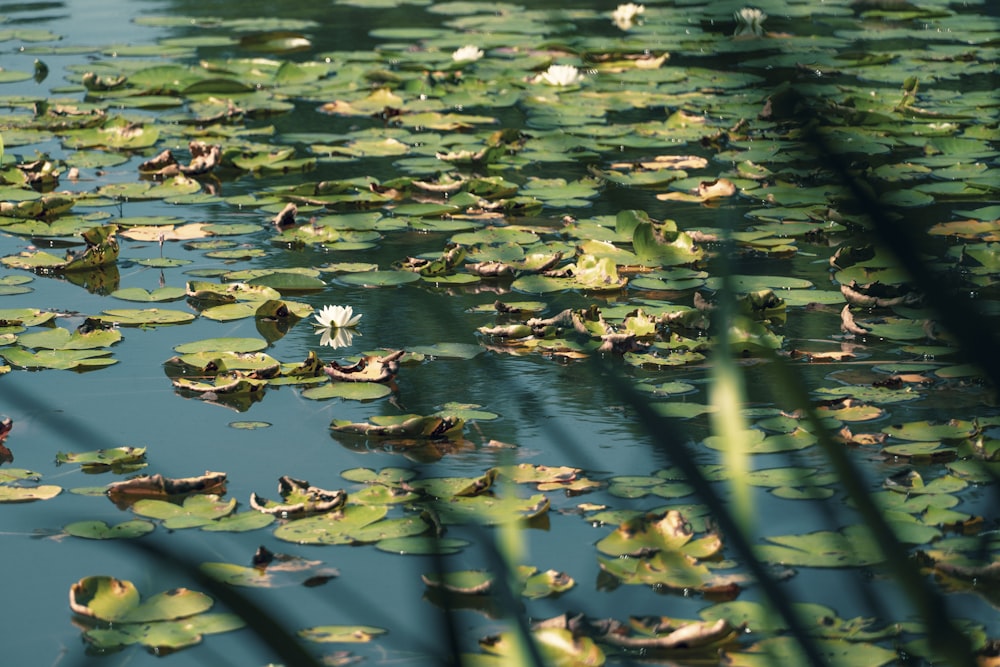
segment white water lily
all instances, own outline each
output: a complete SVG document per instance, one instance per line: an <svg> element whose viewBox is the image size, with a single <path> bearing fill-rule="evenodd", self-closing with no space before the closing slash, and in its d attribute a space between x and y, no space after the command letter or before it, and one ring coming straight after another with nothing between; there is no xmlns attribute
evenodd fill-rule
<svg viewBox="0 0 1000 667"><path fill-rule="evenodd" d="M355 326L362 319L362 314L355 315L351 306L328 305L323 307L315 316L317 326L324 329L337 328L346 328Z"/></svg>
<svg viewBox="0 0 1000 667"><path fill-rule="evenodd" d="M629 3L618 5L612 14L612 21L616 27L622 30L628 30L633 27L638 16L644 13L645 6L634 3Z"/></svg>
<svg viewBox="0 0 1000 667"><path fill-rule="evenodd" d="M327 327L317 331L317 333L321 333L320 345L327 346L336 349L350 346L353 342L354 335L362 335L351 329L337 327L335 328Z"/></svg>
<svg viewBox="0 0 1000 667"><path fill-rule="evenodd" d="M570 65L551 65L546 71L533 78L533 82L538 83L540 82L555 86L567 86L576 84L581 82L584 78L577 67Z"/></svg>
<svg viewBox="0 0 1000 667"><path fill-rule="evenodd" d="M473 62L483 57L484 53L481 49L473 45L467 45L458 49L452 53L452 59L456 62Z"/></svg>
<svg viewBox="0 0 1000 667"><path fill-rule="evenodd" d="M744 7L733 14L737 24L734 36L738 37L746 35L763 36L764 32L762 24L768 17L762 10L750 7Z"/></svg>

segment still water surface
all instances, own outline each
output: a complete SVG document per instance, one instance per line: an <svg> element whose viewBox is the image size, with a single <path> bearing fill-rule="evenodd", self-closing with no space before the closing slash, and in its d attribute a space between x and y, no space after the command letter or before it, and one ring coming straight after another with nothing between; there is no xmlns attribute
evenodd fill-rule
<svg viewBox="0 0 1000 667"><path fill-rule="evenodd" d="M481 404L502 417L467 434L473 445L434 464L371 448L352 448L327 435L331 418L361 421L373 414L370 406L352 402L306 400L292 387L274 388L245 415L176 395L161 368L176 344L216 336L257 336L252 320L223 324L198 320L183 327L124 330L125 341L114 349L119 363L94 373L14 372L2 378L3 409L16 423L10 443L18 466L42 472L47 482L70 488L107 483L52 464L56 453L125 445L148 446L157 472L180 478L212 469L229 473L229 495L243 502L254 491L271 496L279 474L303 479L336 489L341 470L410 465L427 476L474 475L504 461L503 451L480 446L489 438L518 445L518 461L582 467L592 476L646 474L669 465L611 391L576 365L533 356L501 359L482 354L475 363L446 359L405 369L397 406L385 404L379 410L428 413L450 400ZM129 517L110 504L66 493L48 502L1 508L5 614L2 626L4 665L75 665L82 655L79 630L71 624L66 598L69 586L82 577L101 573L131 580L145 593L188 584L177 572L154 568L128 546L43 536L74 520L121 521ZM318 589L290 588L262 592L261 601L291 629L323 624L368 624L390 628L389 638L361 654L412 665L440 650L436 608L413 594L415 577L431 565L369 549L299 547L278 542L267 531L238 535L186 532L182 548L192 559L246 563L258 545L325 561L343 575ZM572 608L594 617L640 615L695 617L705 601L628 586L603 591L592 545L608 532L553 510L548 528L526 531L532 563L565 571L579 584L557 602L530 602L526 610L538 619ZM333 285L324 292L302 298L314 305L350 304L363 313L361 349L396 348L440 342L476 343L470 331L492 319L466 313L469 307L493 301L495 293L469 294L457 298L428 289L370 290ZM184 30L135 26L131 19L144 15L184 14L235 17L290 11L291 3L71 0L0 8L10 21L63 34L62 44L152 43L165 36L183 36ZM313 33L314 51L372 48L368 30L387 25L432 25L440 19L418 9L368 10L314 3L295 7L296 14L324 25ZM828 603L846 618L869 611L859 600L872 595L891 608L900 601L867 572L804 572L787 584L796 597ZM3 297L2 307L40 307L88 314L121 305L62 280L38 278L31 294ZM260 665L268 660L245 631L218 636L171 659L189 664ZM756 494L762 534L786 534L828 521L810 503L796 503L794 512L762 491ZM45 82L8 84L3 92L31 95L66 84L64 67L81 61L78 55L45 56L51 74ZM311 328L302 322L267 351L280 360L300 359L318 344ZM332 121L304 105L294 113L267 120L281 132L324 131ZM387 238L378 251L384 262L441 248L441 239ZM267 244L267 220L231 207L199 207L203 221L261 223L256 243ZM613 193L596 205L595 213L657 206L649 194ZM503 626L477 613L459 614L459 633L472 639L497 632ZM121 286L157 288L161 271L132 264L121 268ZM775 270L825 279L825 258L799 258ZM223 184L227 196L289 182L289 178L245 179ZM162 664L138 649L100 659L102 666ZM266 258L259 263L310 266L330 260L307 251ZM125 204L124 215L177 214L167 204ZM482 567L483 555L475 546L452 558L453 569ZM123 241L122 258L156 257L157 245ZM33 57L12 52L8 41L1 53L3 67L29 69ZM271 428L238 432L228 424L241 418L270 422ZM106 178L126 182L135 179L135 161L110 170ZM0 235L0 256L22 251L25 239ZM341 178L352 166L330 166L306 179ZM583 305L573 294L553 299L551 313L563 305ZM836 318L818 314L818 329L836 327ZM869 469L875 481L888 469L876 463ZM55 144L36 147L58 158L60 147ZM481 538L473 529L457 529L453 534ZM245 56L208 49L210 57ZM184 284L175 268L167 284ZM754 380L766 384L768 375L752 370ZM196 268L211 265L193 253ZM760 467L785 463L760 459ZM989 612L964 599L970 610ZM740 599L756 599L752 588ZM806 454L801 464L819 463Z"/></svg>

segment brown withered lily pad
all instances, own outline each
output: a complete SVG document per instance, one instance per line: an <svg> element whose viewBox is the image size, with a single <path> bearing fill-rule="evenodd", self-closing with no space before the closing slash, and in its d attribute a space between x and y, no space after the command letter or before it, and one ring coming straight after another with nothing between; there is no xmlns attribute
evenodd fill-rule
<svg viewBox="0 0 1000 667"><path fill-rule="evenodd" d="M180 164L169 149L165 150L153 158L141 164L138 171L145 175L159 177L171 177L181 174L188 176L197 176L207 174L219 164L221 156L220 146L207 144L201 141L190 141L189 146L191 160L188 165Z"/></svg>
<svg viewBox="0 0 1000 667"><path fill-rule="evenodd" d="M7 417L0 421L0 466L4 463L11 463L14 459L12 453L4 444L11 431L13 426L13 422L11 418Z"/></svg>
<svg viewBox="0 0 1000 667"><path fill-rule="evenodd" d="M142 498L163 498L200 493L224 494L226 490L227 473L206 471L205 475L183 478L168 478L160 474L144 475L112 483L107 486L106 493L116 504L128 504Z"/></svg>
<svg viewBox="0 0 1000 667"><path fill-rule="evenodd" d="M115 236L118 229L118 225L105 225L89 229L80 233L86 244L85 250L76 252L68 251L64 257L59 257L43 251L30 252L15 256L9 256L2 259L4 264L11 267L29 270L42 274L51 273L66 273L90 270L115 263L119 254L119 246Z"/></svg>
<svg viewBox="0 0 1000 667"><path fill-rule="evenodd" d="M296 225L296 217L298 210L297 206L293 203L289 203L273 218L272 222L275 226L277 228L281 230L292 228Z"/></svg>
<svg viewBox="0 0 1000 667"><path fill-rule="evenodd" d="M714 621L685 621L663 617L651 617L649 618L631 618L629 625L613 619L608 619L592 622L595 639L601 642L630 649L651 649L668 650L687 653L715 650L718 646L735 642L743 629L731 625L725 618Z"/></svg>
<svg viewBox="0 0 1000 667"><path fill-rule="evenodd" d="M871 334L871 329L863 326L856 323L854 316L850 310L850 304L846 304L841 312L841 330L850 336L858 335L859 336L865 336Z"/></svg>
<svg viewBox="0 0 1000 667"><path fill-rule="evenodd" d="M284 502L280 503L264 499L256 493L252 493L250 499L250 506L254 509L263 513L276 515L286 518L329 511L334 510L344 505L347 499L347 493L342 490L330 491L313 486L306 481L297 479L287 476L282 476L279 480L278 490Z"/></svg>
<svg viewBox="0 0 1000 667"><path fill-rule="evenodd" d="M724 177L709 181L702 181L688 192L670 192L658 194L656 199L665 200L695 202L707 202L716 199L734 196L737 192L736 186L729 180Z"/></svg>
<svg viewBox="0 0 1000 667"><path fill-rule="evenodd" d="M172 384L177 389L209 397L220 395L232 395L253 394L259 392L263 393L263 389L266 385L266 380L243 377L236 373L229 377L219 376L214 383L197 382L183 378L172 379Z"/></svg>
<svg viewBox="0 0 1000 667"><path fill-rule="evenodd" d="M464 420L456 417L435 415L423 416L410 414L391 417L377 416L372 418L370 423L352 423L347 421L335 420L331 423L331 429L339 432L352 433L373 437L424 438L430 439L451 437L460 433L464 425Z"/></svg>
<svg viewBox="0 0 1000 667"><path fill-rule="evenodd" d="M872 283L860 284L852 280L850 284L840 284L840 291L849 305L868 308L876 307L891 308L896 306L918 304L923 297L906 286L885 285L877 281Z"/></svg>
<svg viewBox="0 0 1000 667"><path fill-rule="evenodd" d="M323 368L324 372L334 380L352 382L372 382L387 383L393 380L399 368L399 359L406 353L402 350L397 350L382 356L366 356L354 364L343 367L334 361Z"/></svg>

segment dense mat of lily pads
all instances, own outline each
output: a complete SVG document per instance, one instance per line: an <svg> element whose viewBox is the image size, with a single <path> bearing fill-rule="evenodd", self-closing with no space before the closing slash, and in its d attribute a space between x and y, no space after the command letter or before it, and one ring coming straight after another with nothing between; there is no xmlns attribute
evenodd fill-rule
<svg viewBox="0 0 1000 667"><path fill-rule="evenodd" d="M1000 229L996 174L997 105L986 75L994 74L998 26L977 16L977 3L796 2L756 9L725 2L624 4L614 10L530 8L504 3L408 1L428 19L421 26L372 29L373 51L316 51L312 37L322 24L308 19L146 15L135 26L178 33L157 43L92 47L45 96L0 93L0 229L19 249L1 258L0 295L28 300L40 280L65 280L101 298L98 310L68 314L37 304L0 308L1 372L103 372L135 331L217 321L218 336L178 344L162 353L162 380L180 396L245 412L280 385L314 401L359 401L378 406L366 420L332 419L332 437L435 461L467 445L473 427L489 446L511 448L511 462L464 476L422 475L403 467L344 469L340 487L325 489L276 471L277 489L259 489L247 498L228 497L226 471L173 479L157 469L157 448L120 443L105 449L57 453L56 463L104 476L96 486L72 489L82 506L108 497L123 510L122 522L75 521L62 534L90 540L135 539L154 533L266 531L288 545L289 555L260 551L251 564L203 561L201 571L233 587L319 586L340 575L331 566L293 554L299 545L349 546L407 555L456 555L471 545L448 529L463 526L537 525L555 511L604 528L592 551L607 584L651 587L706 599L699 618L561 615L532 626L542 654L556 664L593 665L639 656L724 665L803 664L801 650L763 605L738 599L754 583L682 473L670 467L630 476L521 459L515 444L488 440L496 413L443 386L436 413L385 412L412 368L448 360L473 366L532 354L587 374L591 360L612 360L660 415L692 430L711 482L759 487L787 503L835 498L839 478L821 467L768 464L741 475L721 463L735 436L705 426L725 407L702 389L714 376L712 354L828 371L810 392L818 422L776 400L740 412L735 439L746 456L795 453L816 446L818 423L839 445L899 466L874 495L894 533L946 591L975 592L996 606L996 541L978 535L995 519L961 505L968 488L992 483L1000 457L992 392L956 349L888 248L876 244L840 178L802 142L804 115L894 216L911 217L934 242L927 261L953 288L995 297ZM141 590L132 582L96 573L69 586L71 610L92 650L113 651L136 643L157 651L178 650L244 625L202 592ZM364 328L383 325L359 303L313 306L345 286L466 296L488 288L497 298L470 305L460 323L466 343L418 340L404 349L364 349ZM817 598L797 605L823 656L840 665L888 665L900 651L930 658L920 623L907 619L842 619ZM490 568L413 572L413 595L487 613L500 585L531 602L581 585L549 563L517 563L505 578ZM759 540L756 556L790 578L797 568L876 568L885 558L864 526L851 524ZM45 60L79 45L0 22L0 47L22 44L35 69L0 69L0 81L46 80ZM32 470L0 467L0 503L53 499L67 489ZM301 638L318 646L381 642L388 629L360 624L295 628ZM929 405L961 393L964 408L949 421L892 419L898 405ZM480 640L470 664L502 664L520 649L515 629ZM294 327L315 329L315 344L286 359L267 352ZM122 266L155 267L164 278L155 290L128 284ZM267 258L306 250L324 262L278 269ZM324 130L293 131L278 120L295 113L322 117ZM0 434L0 464L22 443L9 420ZM987 656L990 628L971 618L962 627ZM796 262L828 265L828 282L794 276ZM334 6L377 10L405 4L391 0L339 0ZM212 207L243 211L244 223L205 222ZM231 337L227 323L252 320L258 336ZM385 257L414 233L421 251ZM830 325L802 335L812 317ZM247 418L235 428L267 428Z"/></svg>

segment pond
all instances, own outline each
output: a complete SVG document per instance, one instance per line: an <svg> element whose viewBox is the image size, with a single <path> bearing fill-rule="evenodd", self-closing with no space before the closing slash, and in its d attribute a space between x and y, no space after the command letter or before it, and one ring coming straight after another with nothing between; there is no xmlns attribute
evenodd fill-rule
<svg viewBox="0 0 1000 667"><path fill-rule="evenodd" d="M936 664L934 612L952 620L975 651L1000 631L995 605L997 431L995 342L1000 211L997 200L996 9L983 2L704 3L679 0L638 5L341 0L292 8L276 3L75 0L7 5L0 12L0 321L0 406L12 424L0 441L0 538L6 562L5 657L13 664L307 664L272 650L253 623L251 602L324 663L442 664L458 651L469 664L513 664L520 620L551 622L532 631L546 659L557 664L807 664L787 620L767 606L775 594L793 603L816 651L833 665ZM319 327L327 306L352 307L354 326ZM865 531L867 501L898 552Z"/></svg>

